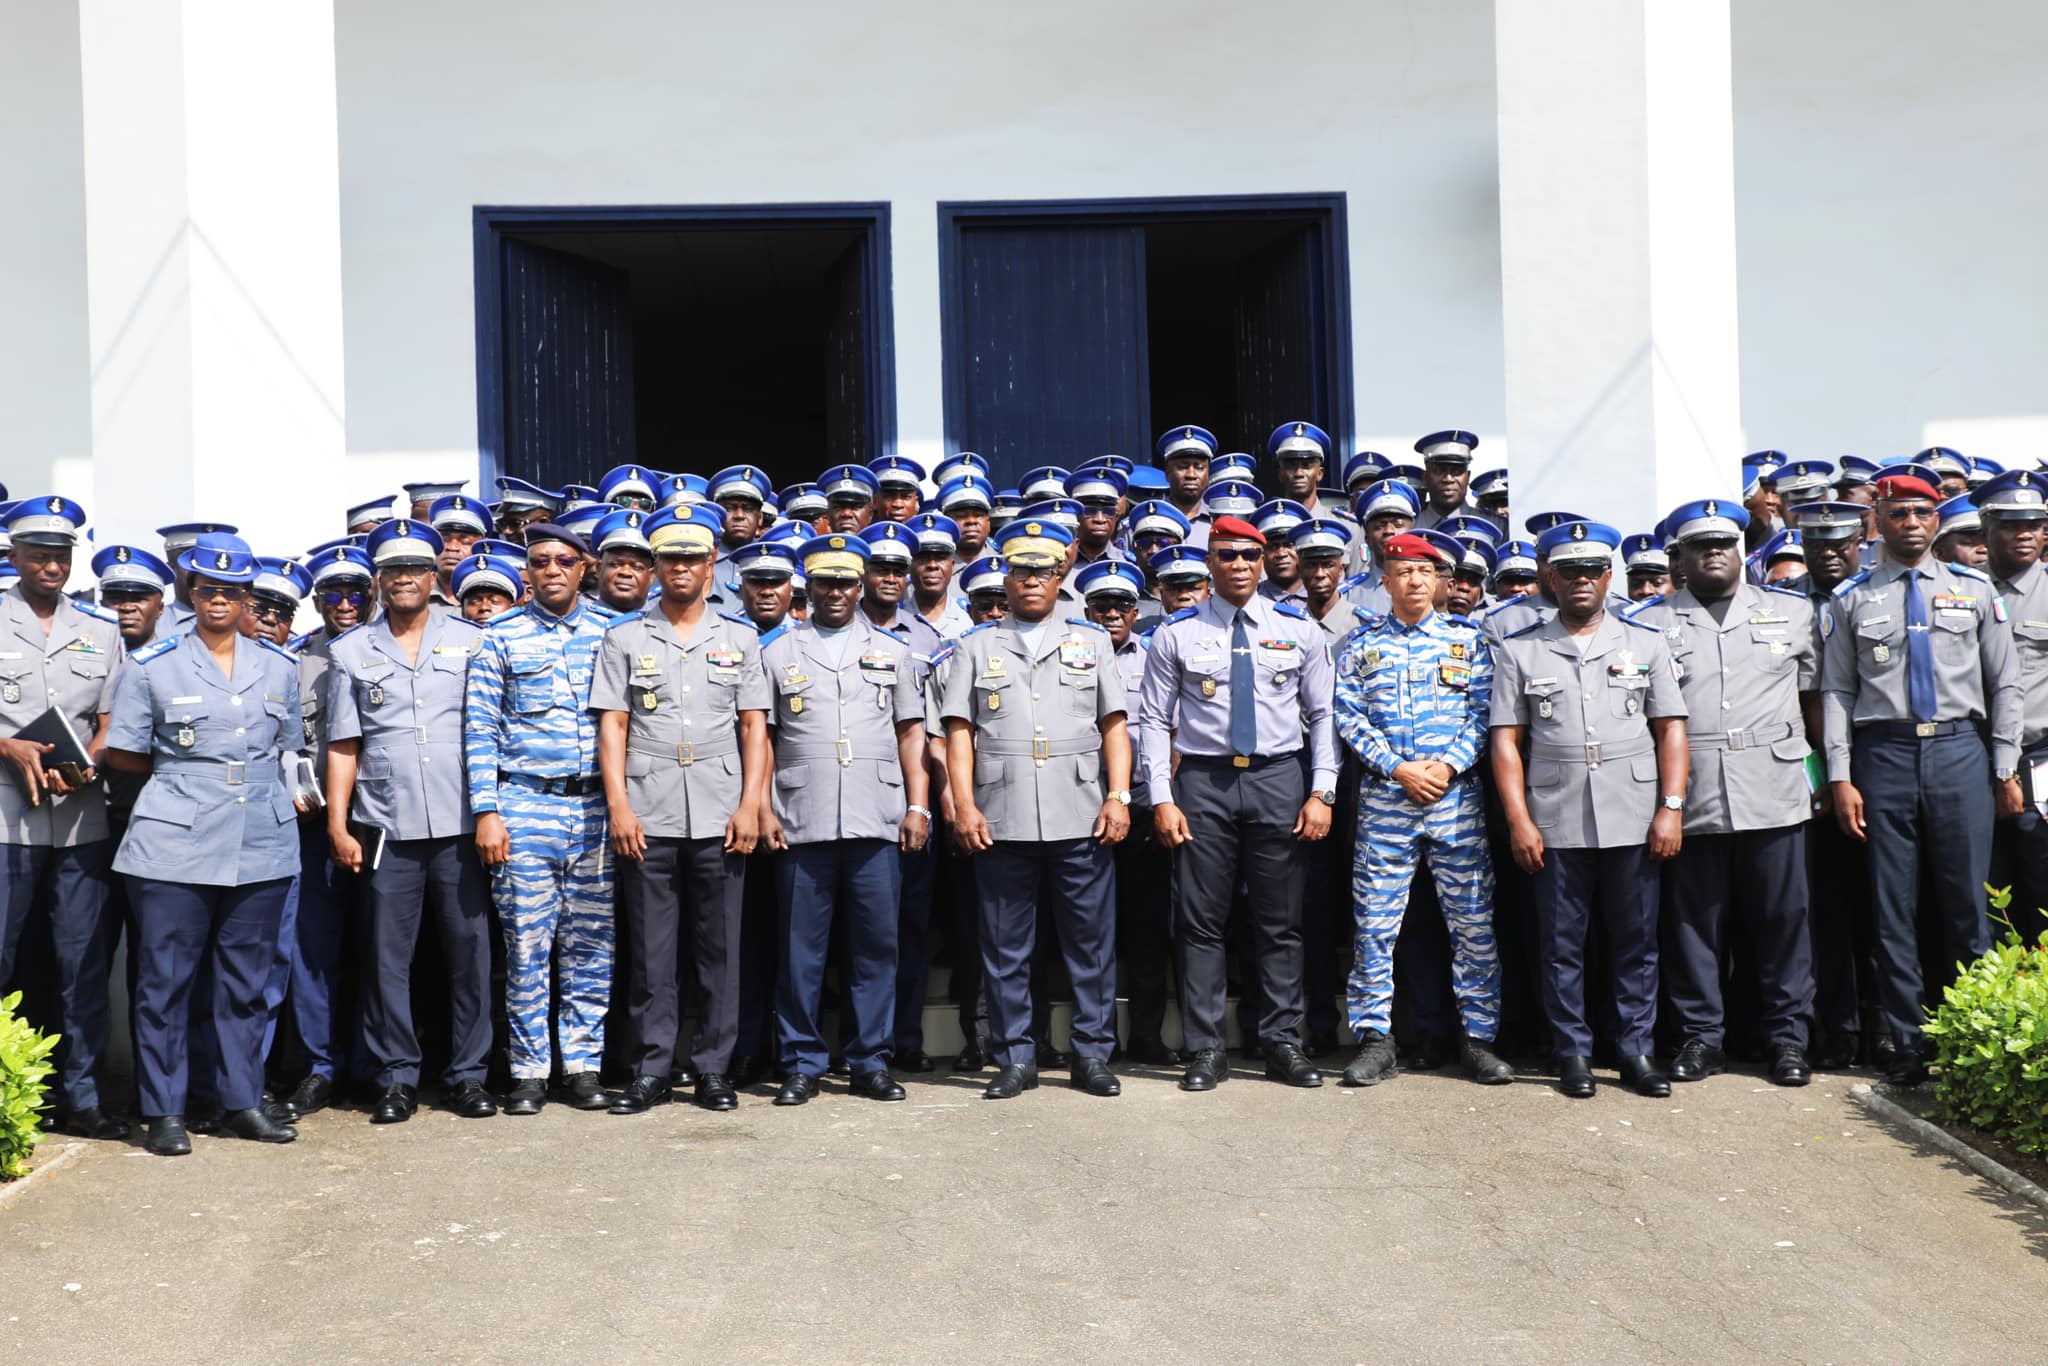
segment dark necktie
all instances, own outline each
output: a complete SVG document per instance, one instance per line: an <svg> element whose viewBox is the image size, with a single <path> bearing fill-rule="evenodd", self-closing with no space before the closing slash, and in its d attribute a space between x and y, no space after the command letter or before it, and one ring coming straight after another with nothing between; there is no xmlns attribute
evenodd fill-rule
<svg viewBox="0 0 2048 1366"><path fill-rule="evenodd" d="M1937 699L1932 644L1927 606L1920 584L1920 571L1916 568L1906 569L1905 614L1907 629L1909 704L1914 718L1922 723L1936 720Z"/></svg>
<svg viewBox="0 0 2048 1366"><path fill-rule="evenodd" d="M1230 677L1230 738L1233 751L1240 756L1252 756L1257 750L1254 669L1244 613L1240 610L1235 614L1231 642L1232 647Z"/></svg>

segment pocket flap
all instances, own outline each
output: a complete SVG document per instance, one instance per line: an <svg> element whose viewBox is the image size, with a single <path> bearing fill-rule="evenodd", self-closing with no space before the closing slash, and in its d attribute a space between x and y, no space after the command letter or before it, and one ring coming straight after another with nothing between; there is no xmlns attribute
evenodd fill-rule
<svg viewBox="0 0 2048 1366"><path fill-rule="evenodd" d="M808 781L810 769L808 764L800 764L789 767L777 767L774 773L774 781L777 789L788 790L802 787Z"/></svg>
<svg viewBox="0 0 2048 1366"><path fill-rule="evenodd" d="M1813 750L1804 736L1795 735L1773 743L1770 748L1775 758L1790 762L1803 761Z"/></svg>
<svg viewBox="0 0 2048 1366"><path fill-rule="evenodd" d="M1658 779L1658 764L1655 754L1645 754L1633 757L1630 764L1631 777L1636 781L1642 783L1655 783Z"/></svg>
<svg viewBox="0 0 2048 1366"><path fill-rule="evenodd" d="M138 796L132 813L134 818L155 820L187 828L194 824L197 812L197 800L177 794L162 781L152 780L146 784Z"/></svg>
<svg viewBox="0 0 2048 1366"><path fill-rule="evenodd" d="M202 720L210 715L210 704L204 699L173 698L167 701L163 707L163 719L168 722L178 723Z"/></svg>
<svg viewBox="0 0 2048 1366"><path fill-rule="evenodd" d="M977 787L989 786L1003 781L1005 773L1005 764L1001 758L985 756L977 754L975 758L974 780Z"/></svg>
<svg viewBox="0 0 2048 1366"><path fill-rule="evenodd" d="M1530 788L1545 789L1561 786L1565 779L1564 764L1550 760L1535 760L1530 763L1528 771Z"/></svg>
<svg viewBox="0 0 2048 1366"><path fill-rule="evenodd" d="M76 656L71 659L70 666L72 673L78 676L90 678L104 678L110 669L106 659L96 657Z"/></svg>

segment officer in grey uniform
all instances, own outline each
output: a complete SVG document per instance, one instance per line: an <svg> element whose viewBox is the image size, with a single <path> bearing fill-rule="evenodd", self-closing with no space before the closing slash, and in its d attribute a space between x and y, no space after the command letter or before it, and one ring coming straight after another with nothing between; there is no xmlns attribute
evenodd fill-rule
<svg viewBox="0 0 2048 1366"><path fill-rule="evenodd" d="M108 970L119 925L108 904L111 858L106 789L97 770L113 702L115 676L125 656L117 617L107 609L65 595L84 511L60 495L16 501L5 514L19 580L0 594L0 735L11 737L53 708L64 716L96 762L92 770L47 768L49 749L18 738L0 739L0 756L11 780L0 813L0 990L15 973L17 947L33 910L47 907L57 966L58 1094L62 1128L87 1137L124 1138L129 1127L101 1109L96 1072L108 1028Z"/></svg>
<svg viewBox="0 0 2048 1366"><path fill-rule="evenodd" d="M1696 1081L1726 1069L1723 982L1728 927L1739 916L1747 928L1757 978L1757 1003L1773 1081L1795 1087L1811 1080L1805 1049L1814 989L1805 854L1811 795L1804 763L1810 753L1804 701L1818 702L1819 650L1812 606L1803 594L1745 583L1740 550L1748 514L1735 502L1710 499L1682 505L1664 523L1687 587L1630 611L1630 620L1663 632L1689 712L1690 779L1684 816L1684 842L1663 885L1662 977L1682 1042L1669 1071L1673 1081Z"/></svg>
<svg viewBox="0 0 2048 1366"><path fill-rule="evenodd" d="M425 523L399 519L379 525L365 545L376 566L385 611L378 619L333 639L323 698L328 710L327 837L338 865L364 880L365 962L364 1038L380 1090L372 1123L403 1123L416 1111L422 1055L412 1016L412 964L425 908L431 904L448 974L450 1056L444 1077L450 1109L467 1118L491 1117L498 1108L483 1086L491 1040L490 881L478 855L463 768L463 719L467 664L482 638L481 627L433 607L431 595L442 542ZM381 857L367 857L363 839L382 840Z"/></svg>
<svg viewBox="0 0 2048 1366"><path fill-rule="evenodd" d="M1424 435L1414 443L1414 449L1422 459L1427 496L1418 512L1415 526L1420 529L1434 529L1447 519L1465 516L1483 516L1482 508L1469 496L1472 461L1479 439L1469 431L1447 430Z"/></svg>
<svg viewBox="0 0 2048 1366"><path fill-rule="evenodd" d="M903 868L900 855L923 847L932 828L925 758L925 698L916 664L904 642L870 622L857 608L869 544L858 535L830 534L805 542L801 555L812 604L811 620L779 633L763 650L763 667L773 699L774 768L773 811L763 831L769 847L783 851L777 864L781 962L776 1011L785 1079L775 1104L799 1106L813 1097L830 1061L821 1021L823 983L835 921L843 928L846 953L842 999L848 1022L841 1030L853 1093L881 1101L901 1101L906 1093L890 1074L898 995L898 906Z"/></svg>
<svg viewBox="0 0 2048 1366"><path fill-rule="evenodd" d="M1049 900L1074 993L1072 1086L1097 1096L1115 1096L1121 1089L1108 1064L1115 1034L1115 874L1111 848L1129 832L1130 758L1123 689L1106 634L1095 624L1061 617L1054 603L1059 574L1071 544L1071 533L1054 521L1021 516L993 538L1007 565L1008 618L969 630L946 663L942 701L957 844L976 858L982 951L997 1074L983 1093L991 1100L1011 1099L1039 1083L1031 1024L1031 966L1041 893Z"/></svg>
<svg viewBox="0 0 2048 1366"><path fill-rule="evenodd" d="M1159 838L1175 855L1174 900L1184 1028L1191 1057L1181 1088L1208 1092L1227 1079L1225 927L1239 882L1248 888L1263 1013L1257 1029L1269 1076L1295 1086L1319 1086L1322 1079L1298 1042L1304 1011L1302 905L1305 865L1299 846L1327 837L1335 804L1338 763L1332 712L1335 673L1323 632L1297 604L1266 600L1255 592L1265 537L1251 524L1229 515L1211 523L1207 553L1214 593L1199 605L1169 615L1154 633L1142 694L1139 740Z"/></svg>
<svg viewBox="0 0 2048 1366"><path fill-rule="evenodd" d="M1927 860L1942 936L1942 963L1971 962L1991 945L1982 884L1989 870L1994 807L2014 815L2022 803L2017 774L2023 728L2024 689L2004 605L1984 572L1932 558L1930 550L1936 519L1936 489L1919 474L1892 467L1874 480L1885 560L1843 582L1822 612L1825 748L1835 816L1845 833L1868 844L1875 906L1878 997L1898 1049L1886 1076L1896 1084L1917 1084L1927 1077L1921 1033L1923 987L1917 924L1925 849L1942 853Z"/></svg>
<svg viewBox="0 0 2048 1366"><path fill-rule="evenodd" d="M188 1090L188 1033L195 980L210 980L213 1087L230 1133L263 1142L290 1142L297 1134L262 1108L265 981L274 961L285 898L299 864L297 809L284 779L282 757L303 742L296 658L278 645L241 637L236 626L258 565L245 544L230 536L205 535L181 557L197 607L190 634L165 638L135 653L119 676L107 744L108 766L148 775L112 868L128 878L140 948L136 1001L138 1081L150 1152L169 1156L191 1151L184 1120Z"/></svg>
<svg viewBox="0 0 2048 1366"><path fill-rule="evenodd" d="M1645 1096L1669 1095L1669 1080L1650 1059L1657 1001L1659 868L1680 849L1688 767L1684 720L1686 707L1663 634L1604 610L1620 533L1600 524L1576 520L1553 527L1540 538L1559 595L1556 613L1528 622L1494 646L1491 755L1507 817L1512 857L1534 880L1544 1003L1560 1064L1560 1090L1576 1099L1594 1095L1584 964L1595 918L1606 930L1622 1080Z"/></svg>
<svg viewBox="0 0 2048 1366"><path fill-rule="evenodd" d="M609 810L612 848L619 858L619 919L627 942L628 1012L634 1044L634 1077L611 1110L634 1115L672 1098L670 1075L679 1025L677 934L687 916L698 1008L690 1056L698 1106L715 1111L736 1109L737 1094L728 1077L738 1027L740 932L746 856L756 846L770 768L765 716L770 701L762 673L758 632L747 617L717 614L706 602L715 543L712 521L698 509L678 508L661 511L643 525L660 571L662 595L652 608L614 621L600 646L590 705L599 718L599 761Z"/></svg>
<svg viewBox="0 0 2048 1366"><path fill-rule="evenodd" d="M2008 819L2002 811L1994 836L1994 884L2014 888L2009 914L2023 941L2036 943L2048 920L2048 820L2044 820L2043 804L2048 804L2048 570L2040 562L2048 526L2048 507L2043 507L2048 475L2018 469L1992 477L1971 494L1983 513L1989 569L2006 613L2025 690L2020 767L2024 800L2020 811Z"/></svg>

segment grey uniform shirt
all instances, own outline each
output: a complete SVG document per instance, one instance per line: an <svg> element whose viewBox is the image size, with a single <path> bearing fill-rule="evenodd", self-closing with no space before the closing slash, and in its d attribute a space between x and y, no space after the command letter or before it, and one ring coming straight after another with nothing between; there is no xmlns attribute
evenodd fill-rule
<svg viewBox="0 0 2048 1366"><path fill-rule="evenodd" d="M1126 711L1126 697L1106 632L1091 623L1062 618L1055 613L1045 621L1036 651L1028 650L1011 620L974 627L962 637L942 667L941 715L946 720L965 720L974 727L974 799L996 840L1022 842L1066 841L1090 837L1104 799L1100 721Z"/></svg>
<svg viewBox="0 0 2048 1366"><path fill-rule="evenodd" d="M116 620L111 613L60 594L47 632L17 585L0 594L0 735L11 737L55 706L66 716L81 742L89 744L97 730L99 715L112 712L116 678L125 657ZM106 785L98 781L71 795L58 798L45 789L38 805L30 806L18 775L11 773L0 781L0 844L69 847L108 838Z"/></svg>
<svg viewBox="0 0 2048 1366"><path fill-rule="evenodd" d="M331 658L330 649L333 638L322 631L296 651L301 693L302 725L302 742L298 747L299 752L314 760L316 772L324 787L327 749L326 721L327 709L325 699L326 677Z"/></svg>
<svg viewBox="0 0 2048 1366"><path fill-rule="evenodd" d="M895 840L907 808L896 726L909 720L924 724L927 709L919 668L902 639L873 625L856 611L839 654L806 622L779 633L762 651L762 666L773 702L769 717L776 752L772 805L792 845L847 839Z"/></svg>
<svg viewBox="0 0 2048 1366"><path fill-rule="evenodd" d="M2024 687L2022 749L2030 753L2048 745L2048 569L2037 562L2012 579L1995 579L1994 584L2002 598Z"/></svg>
<svg viewBox="0 0 2048 1366"><path fill-rule="evenodd" d="M1818 691L1820 662L1812 605L1806 596L1740 583L1721 622L1686 589L1645 604L1628 614L1630 620L1662 631L1687 705L1691 764L1683 831L1703 835L1778 828L1804 823L1812 808L1804 763L1810 751L1799 694Z"/></svg>
<svg viewBox="0 0 2048 1366"><path fill-rule="evenodd" d="M1132 699L1141 697L1144 672L1150 651L1150 639L1139 635L1135 627L1122 646L1112 650L1127 704ZM1134 751L1131 789L1133 810L1152 806L1148 786L1139 774Z"/></svg>
<svg viewBox="0 0 2048 1366"><path fill-rule="evenodd" d="M1172 754L1212 757L1232 756L1230 721L1233 622L1237 609L1214 594L1201 603L1168 617L1151 635L1139 720L1143 776L1155 804L1171 803ZM1333 717L1334 670L1324 631L1300 607L1253 596L1243 608L1254 669L1257 756L1299 753L1306 742L1310 755L1311 791L1334 789L1339 765Z"/></svg>
<svg viewBox="0 0 2048 1366"><path fill-rule="evenodd" d="M468 833L474 829L463 765L463 717L468 663L483 637L481 628L449 613L428 613L416 660L408 660L383 617L326 642L331 661L323 688L326 708L325 741L360 741L351 813L358 821L383 829L394 840L437 839Z"/></svg>
<svg viewBox="0 0 2048 1366"><path fill-rule="evenodd" d="M295 876L300 871L298 824L281 757L298 749L303 733L296 658L277 645L237 637L231 677L224 675L197 634L163 638L133 654L117 680L108 747L152 756L153 770L137 798L112 868L119 873L193 885L240 886Z"/></svg>
<svg viewBox="0 0 2048 1366"><path fill-rule="evenodd" d="M2011 632L1990 579L1981 572L1935 560L1931 554L1911 570L1890 559L1843 582L1822 609L1824 741L1829 781L1850 781L1853 727L1876 722L1914 722L1909 696L1905 575L1918 572L1931 638L1937 721L1989 719L1993 771L2017 770L2024 694Z"/></svg>
<svg viewBox="0 0 2048 1366"><path fill-rule="evenodd" d="M1495 671L1490 720L1491 727L1527 727L1526 785L1529 814L1549 847L1561 849L1612 848L1644 844L1661 796L1655 744L1648 723L1651 718L1686 717L1687 707L1662 633L1606 612L1582 651L1555 613L1492 646Z"/></svg>
<svg viewBox="0 0 2048 1366"><path fill-rule="evenodd" d="M659 607L613 620L599 648L590 701L591 710L627 712L629 718L625 760L628 802L649 838L720 839L743 794L743 774L739 751L738 712L767 710L771 699L763 677L758 632L750 621L706 610L687 643L680 639Z"/></svg>
<svg viewBox="0 0 2048 1366"><path fill-rule="evenodd" d="M1424 505L1414 522L1417 529L1429 529L1437 527L1442 521L1458 516L1485 517L1482 509L1468 496L1459 505L1447 512L1440 512L1432 502L1425 497Z"/></svg>

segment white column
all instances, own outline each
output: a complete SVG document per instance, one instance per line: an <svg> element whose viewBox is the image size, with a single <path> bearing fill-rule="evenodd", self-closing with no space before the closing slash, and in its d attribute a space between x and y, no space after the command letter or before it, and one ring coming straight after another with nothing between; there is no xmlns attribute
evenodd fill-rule
<svg viewBox="0 0 2048 1366"><path fill-rule="evenodd" d="M152 543L154 526L202 517L240 525L259 553L296 554L315 541L340 534L338 504L378 492L339 487L344 445L337 117L332 0L80 0L94 490L90 507L98 540Z"/></svg>
<svg viewBox="0 0 2048 1366"><path fill-rule="evenodd" d="M1742 443L1737 326L1729 0L1495 0L1507 421L1515 511L1569 510L1612 523L1624 534L1648 530L1675 505L1691 498L1736 495Z"/></svg>

